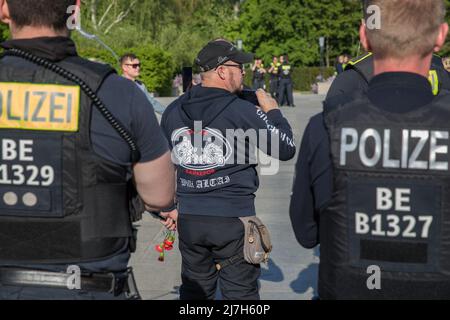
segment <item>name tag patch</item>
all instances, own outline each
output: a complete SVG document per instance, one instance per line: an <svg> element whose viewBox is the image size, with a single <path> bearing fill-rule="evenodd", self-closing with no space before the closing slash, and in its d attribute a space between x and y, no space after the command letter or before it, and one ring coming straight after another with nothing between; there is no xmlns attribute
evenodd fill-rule
<svg viewBox="0 0 450 320"><path fill-rule="evenodd" d="M375 263L385 270L394 271L404 271L427 272L435 270L438 264L440 242L439 237L439 228L441 216L441 187L432 183L411 179L403 179L395 182L381 179L371 179L365 182L358 179L357 181L352 180L349 184L348 203L350 256L352 265L362 266L368 263Z"/></svg>
<svg viewBox="0 0 450 320"><path fill-rule="evenodd" d="M7 138L0 137L0 215L5 216L50 217L63 217L62 191L62 138L48 133L38 133L28 134L26 139L17 133L9 133Z"/></svg>

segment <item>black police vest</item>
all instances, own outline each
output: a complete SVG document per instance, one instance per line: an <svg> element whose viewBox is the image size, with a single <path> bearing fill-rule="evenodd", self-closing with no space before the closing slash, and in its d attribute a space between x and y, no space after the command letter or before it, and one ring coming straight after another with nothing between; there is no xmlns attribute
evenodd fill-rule
<svg viewBox="0 0 450 320"><path fill-rule="evenodd" d="M284 79L291 79L291 73L292 69L291 65L287 64L282 64L279 69L279 73L281 78Z"/></svg>
<svg viewBox="0 0 450 320"><path fill-rule="evenodd" d="M262 72L261 71L264 67L263 63L261 66L256 68L253 75L254 80L259 81L263 81L265 76L266 75Z"/></svg>
<svg viewBox="0 0 450 320"><path fill-rule="evenodd" d="M92 101L80 90L79 86L48 70L41 68L34 70L10 66L2 59L0 67L0 154L2 158L0 169L0 263L69 263L90 261L109 257L126 246L132 234L127 195L127 168L123 167L100 158L93 152L90 137L90 127L92 108ZM78 76L96 91L113 69L72 56L57 64Z"/></svg>
<svg viewBox="0 0 450 320"><path fill-rule="evenodd" d="M271 68L273 68L273 71L271 73L271 79L277 79L279 76L279 69L281 65L281 64L277 62L276 64L272 62L271 64Z"/></svg>
<svg viewBox="0 0 450 320"><path fill-rule="evenodd" d="M441 299L450 297L450 202L449 141L450 96L446 95L436 99L432 104L404 114L389 113L373 106L366 98L360 98L340 106L325 106L325 121L329 135L334 174L334 188L332 200L320 214L320 230L321 258L319 274L319 295L325 299L372 299L412 298Z"/></svg>

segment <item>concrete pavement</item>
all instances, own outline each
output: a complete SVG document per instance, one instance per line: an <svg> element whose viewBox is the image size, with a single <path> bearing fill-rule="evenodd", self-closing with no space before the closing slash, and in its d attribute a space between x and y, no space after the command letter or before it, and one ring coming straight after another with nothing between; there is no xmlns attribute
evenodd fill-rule
<svg viewBox="0 0 450 320"><path fill-rule="evenodd" d="M256 199L257 214L262 219L269 229L274 247L269 263L262 266L262 275L260 279L260 292L262 300L287 300L310 299L317 294L318 249L312 250L303 249L296 241L290 224L289 213L289 205L297 155L293 160L281 164L278 175L272 176L260 176L260 187ZM164 237L164 229L159 222L147 214L137 225L139 232L137 252L132 257L130 264L134 269L139 290L144 299L153 299L170 300L178 298L178 290L181 283L181 257L176 244L174 250L167 253L165 262L158 262L158 253L153 249ZM313 95L303 95L295 94L295 100L296 108L283 107L282 112L289 119L294 131L297 145L299 150L302 135L310 117L321 111L322 102L325 96ZM169 104L174 98L157 98L164 105Z"/></svg>

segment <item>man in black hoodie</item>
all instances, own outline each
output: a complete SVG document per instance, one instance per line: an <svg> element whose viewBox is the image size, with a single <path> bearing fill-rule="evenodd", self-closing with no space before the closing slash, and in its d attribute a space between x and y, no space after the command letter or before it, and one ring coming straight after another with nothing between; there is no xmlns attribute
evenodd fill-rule
<svg viewBox="0 0 450 320"><path fill-rule="evenodd" d="M202 85L196 86L169 106L163 116L161 124L172 149L172 158L177 166L177 184L178 210L169 214L170 218L177 219L182 259L182 285L180 291L180 299L214 299L219 278L221 291L223 299L259 299L257 280L260 274L259 265L248 264L242 259L218 271L215 265L243 252L244 228L238 217L255 216L254 198L259 183L256 170L257 162L251 158L257 148L281 160L288 160L294 157L296 150L290 125L282 115L275 100L262 90L256 91L260 107L241 99L237 95L243 88L244 69L242 64L251 62L254 56L239 51L230 43L224 40L216 40L207 44L200 52L195 62L201 69Z"/></svg>

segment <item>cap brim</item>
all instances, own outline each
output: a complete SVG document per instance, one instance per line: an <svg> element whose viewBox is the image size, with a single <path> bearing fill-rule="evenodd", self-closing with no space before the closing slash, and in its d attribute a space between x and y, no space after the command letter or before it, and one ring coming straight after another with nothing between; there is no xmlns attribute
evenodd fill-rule
<svg viewBox="0 0 450 320"><path fill-rule="evenodd" d="M254 54L250 53L245 53L240 51L235 54L236 55L230 56L230 60L240 64L244 64L253 62L254 58Z"/></svg>

